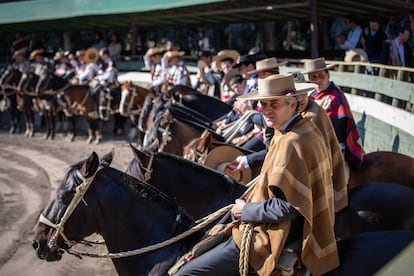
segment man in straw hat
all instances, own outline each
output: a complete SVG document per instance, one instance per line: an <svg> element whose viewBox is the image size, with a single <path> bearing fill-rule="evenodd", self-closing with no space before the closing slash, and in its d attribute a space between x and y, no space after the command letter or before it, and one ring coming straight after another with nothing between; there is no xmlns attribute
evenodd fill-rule
<svg viewBox="0 0 414 276"><path fill-rule="evenodd" d="M225 76L233 67L236 63L240 55L236 50L227 49L223 50L222 50L214 57L213 58L216 68L221 71L220 84L220 93L219 97L222 101L226 101L230 99L231 97L231 91L229 87L225 84Z"/></svg>
<svg viewBox="0 0 414 276"><path fill-rule="evenodd" d="M348 197L347 188L348 178L346 174L344 159L332 123L325 110L311 99L307 93L296 93L299 104L298 110L303 118L309 118L317 127L322 135L323 138L331 156L332 178L333 186L335 193L335 212L338 212L348 205ZM272 139L274 132L272 128L266 128L265 135L266 148L262 150L251 153L251 154L238 156L229 166L233 171L236 171L248 168L252 168L261 167L270 146L270 140ZM304 76L299 72L291 72L296 82L304 82Z"/></svg>
<svg viewBox="0 0 414 276"><path fill-rule="evenodd" d="M150 69L151 79L151 87L155 92L159 92L161 91L161 87L166 83L166 69L164 65L163 67L162 60L162 56L163 50L160 48L155 47L153 48L148 49L144 57L143 57L146 67Z"/></svg>
<svg viewBox="0 0 414 276"><path fill-rule="evenodd" d="M95 78L98 80L98 84L95 88L91 89L91 93L95 100L95 110L89 113L89 117L97 119L101 117L99 113L99 105L100 93L106 89L111 89L118 85L117 76L117 71L116 66L112 59L110 58L108 48L101 48L99 51L99 56L102 61L102 64L98 71L98 73Z"/></svg>
<svg viewBox="0 0 414 276"><path fill-rule="evenodd" d="M167 81L169 88L170 88L176 85L186 85L191 87L191 83L189 74L188 70L181 59L185 52L181 51L171 50L173 51L168 51L163 55L164 59L168 62L169 66L167 70Z"/></svg>
<svg viewBox="0 0 414 276"><path fill-rule="evenodd" d="M31 69L39 78L35 86L35 92L39 94L39 89L41 85L47 78L47 73L52 70L52 64L49 63L43 56L44 50L42 47L31 52L30 57L30 61L31 61L30 65Z"/></svg>
<svg viewBox="0 0 414 276"><path fill-rule="evenodd" d="M239 271L239 259L246 256L239 256L244 234L251 235L251 244L246 248L249 267L259 275L270 275L274 272L280 270L279 259L286 245L298 240L300 241L300 258L312 275L321 275L339 266L339 260L334 232L334 209L330 157L321 135L316 126L309 120L299 115L297 109L299 104L295 94L313 89L309 83L294 83L293 75L274 75L258 81L258 91L249 93L240 98L259 101L262 107L261 111L269 127L274 128L275 133L261 171L261 177L250 192L246 196L245 200L237 200L232 210L233 216L238 220L233 227L231 238L183 266L177 275L193 275L202 273L236 275Z"/></svg>
<svg viewBox="0 0 414 276"><path fill-rule="evenodd" d="M99 57L99 53L97 49L95 48L90 48L85 51L81 52L78 52L79 56L79 66L81 66L77 68L77 72L78 74L76 78L77 78L78 84L83 85L89 84L94 78L97 74L99 68L96 62L98 61Z"/></svg>
<svg viewBox="0 0 414 276"><path fill-rule="evenodd" d="M348 166L354 169L358 169L362 161L364 153L363 150L358 129L356 125L347 100L344 94L334 83L329 80L329 69L335 66L335 64L327 65L324 58L318 58L306 62L304 74L308 74L309 81L317 85L310 95L310 97L324 109L325 109L332 122L338 140L341 148L344 153L344 158Z"/></svg>

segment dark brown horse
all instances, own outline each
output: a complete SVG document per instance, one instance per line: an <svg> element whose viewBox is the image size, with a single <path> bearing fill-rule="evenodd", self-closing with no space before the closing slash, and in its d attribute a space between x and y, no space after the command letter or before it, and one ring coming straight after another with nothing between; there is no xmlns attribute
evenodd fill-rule
<svg viewBox="0 0 414 276"><path fill-rule="evenodd" d="M92 233L101 234L110 253L117 253L112 260L119 275L166 275L169 268L201 238L202 233L196 233L168 245L161 246L157 249L141 254L136 250L166 241L190 229L194 222L181 207L169 197L149 185L110 167L102 166L97 155L93 152L89 158L70 167L63 179L53 199L44 210L35 229L33 247L38 258L48 261L59 261L65 251L75 253L71 249L73 245ZM326 275L372 275L414 240L414 232L390 232L370 232L339 241L338 248L341 266Z"/></svg>
<svg viewBox="0 0 414 276"><path fill-rule="evenodd" d="M410 156L395 152L383 151L379 151L366 154L364 156L362 164L359 170L350 170L349 188L355 187L362 184L372 182L383 182L398 183L409 187L414 188L414 158L410 157Z"/></svg>
<svg viewBox="0 0 414 276"><path fill-rule="evenodd" d="M123 83L121 87L122 91L121 98L119 106L119 111L122 116L127 116L136 115L140 113L144 105L145 100L148 94L152 93L151 90L147 89L135 84L131 81L126 81L128 82Z"/></svg>
<svg viewBox="0 0 414 276"><path fill-rule="evenodd" d="M22 72L9 66L3 73L1 77L0 82L2 93L4 98L5 106L10 115L10 127L9 132L10 134L19 133L20 131L21 112L18 108L17 101L17 92L19 83L22 76Z"/></svg>
<svg viewBox="0 0 414 276"><path fill-rule="evenodd" d="M72 85L62 90L58 95L58 101L67 117L72 119L79 115L84 116L88 124L88 134L87 143L93 142L97 144L102 141L101 120L92 118L88 115L94 110L95 106L95 100L90 93L89 86L85 85ZM71 125L75 125L74 123Z"/></svg>
<svg viewBox="0 0 414 276"><path fill-rule="evenodd" d="M38 95L36 98L36 105L39 111L42 115L44 119L46 127L45 139L54 139L56 131L56 114L62 110L62 107L58 103L57 99L57 95L59 91L64 89L70 85L68 80L57 76L49 72L45 71L45 75L37 85L38 92L37 90Z"/></svg>

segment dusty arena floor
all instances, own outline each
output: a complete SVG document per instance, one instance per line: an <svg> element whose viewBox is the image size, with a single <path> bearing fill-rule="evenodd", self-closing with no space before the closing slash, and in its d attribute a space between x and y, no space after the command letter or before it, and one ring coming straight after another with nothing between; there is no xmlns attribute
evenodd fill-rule
<svg viewBox="0 0 414 276"><path fill-rule="evenodd" d="M66 142L63 135L59 133L53 141L43 139L41 132L32 138L27 138L22 134L9 135L6 130L0 130L0 137L0 195L0 275L4 276L45 275L117 275L110 259L97 259L86 257L81 259L65 254L60 262L49 263L38 259L31 245L33 236L33 228L41 211L45 207L61 180L68 166L85 158L94 151L100 155L107 153L114 147L115 154L112 166L124 171L133 156L126 139L108 137L99 145L87 145L85 136L77 137L74 142ZM105 252L106 248L102 247L86 248L89 252ZM85 249L78 246L77 249Z"/></svg>

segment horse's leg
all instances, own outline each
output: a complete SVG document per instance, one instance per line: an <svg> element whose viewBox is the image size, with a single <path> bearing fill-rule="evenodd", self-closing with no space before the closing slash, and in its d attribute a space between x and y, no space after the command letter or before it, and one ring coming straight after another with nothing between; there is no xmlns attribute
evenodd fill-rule
<svg viewBox="0 0 414 276"><path fill-rule="evenodd" d="M99 120L96 121L95 136L95 140L94 142L95 144L99 144L102 140L103 139L101 130L102 128L103 121Z"/></svg>
<svg viewBox="0 0 414 276"><path fill-rule="evenodd" d="M55 137L55 113L53 112L49 112L49 121L50 127L51 137L52 141Z"/></svg>

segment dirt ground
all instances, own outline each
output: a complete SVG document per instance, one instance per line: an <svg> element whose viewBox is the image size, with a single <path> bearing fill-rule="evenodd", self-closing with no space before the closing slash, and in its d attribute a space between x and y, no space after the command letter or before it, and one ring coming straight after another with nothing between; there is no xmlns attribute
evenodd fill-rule
<svg viewBox="0 0 414 276"><path fill-rule="evenodd" d="M0 264L0 275L5 276L11 275L15 276L60 275L117 275L110 259L99 259L86 257L81 259L65 254L60 262L46 262L37 258L31 245L33 236L33 229L40 213L53 195L68 166L85 158L94 151L100 156L115 148L115 154L112 166L124 171L133 156L126 139L122 137L112 137L104 136L104 141L99 145L87 144L85 136L79 136L72 142L65 141L63 134L59 133L54 140L44 140L41 132L32 138L28 138L21 134L10 135L6 130L0 130ZM107 252L104 246L89 248L83 248L77 245L76 249L85 250L92 252ZM95 238L100 238L97 234Z"/></svg>

